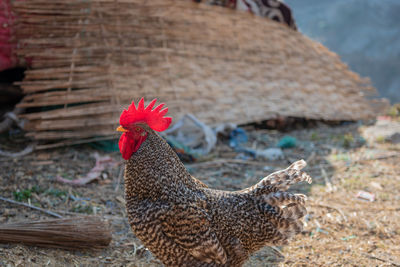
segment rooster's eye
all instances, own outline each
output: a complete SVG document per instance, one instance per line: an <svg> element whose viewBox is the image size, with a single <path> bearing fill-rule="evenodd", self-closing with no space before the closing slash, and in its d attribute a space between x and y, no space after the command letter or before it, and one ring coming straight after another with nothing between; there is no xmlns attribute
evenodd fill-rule
<svg viewBox="0 0 400 267"><path fill-rule="evenodd" d="M136 130L136 132L140 132L141 130L142 129L138 127L134 130Z"/></svg>

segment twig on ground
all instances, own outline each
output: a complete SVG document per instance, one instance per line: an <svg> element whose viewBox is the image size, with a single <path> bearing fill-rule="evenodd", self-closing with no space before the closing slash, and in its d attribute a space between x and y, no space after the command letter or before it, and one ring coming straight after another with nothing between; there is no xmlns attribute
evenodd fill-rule
<svg viewBox="0 0 400 267"><path fill-rule="evenodd" d="M362 158L355 161L356 162L361 162L365 161L378 160L390 158L395 157L400 157L400 153L387 153L389 154L368 158Z"/></svg>
<svg viewBox="0 0 400 267"><path fill-rule="evenodd" d="M389 263L395 266L396 266L400 267L400 264L398 263L392 262L394 261L384 259L373 255L372 254L362 253L362 255L372 259L375 259L380 261Z"/></svg>
<svg viewBox="0 0 400 267"><path fill-rule="evenodd" d="M51 211L47 210L37 207L21 202L16 201L6 198L0 196L0 200L14 204L23 206L40 211L52 216L59 218L63 218L62 216L58 214Z"/></svg>

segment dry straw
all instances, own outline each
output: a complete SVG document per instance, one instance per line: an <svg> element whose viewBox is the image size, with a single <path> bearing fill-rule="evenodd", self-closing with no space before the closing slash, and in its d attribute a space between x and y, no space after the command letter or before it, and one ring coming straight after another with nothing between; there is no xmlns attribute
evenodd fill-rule
<svg viewBox="0 0 400 267"><path fill-rule="evenodd" d="M111 234L109 226L105 221L93 216L86 216L88 217L83 217L64 219L58 219L45 221L31 222L24 222L5 225L0 225L0 243L19 243L44 247L71 249L99 249L107 247L111 240Z"/></svg>
<svg viewBox="0 0 400 267"><path fill-rule="evenodd" d="M90 0L86 1L68 0L13 1L13 8L18 16L16 36L20 41L19 56L32 59L32 69L26 71L25 79L20 84L27 95L17 107L32 108L21 117L28 120L25 126L29 136L37 140L57 140L56 144L69 144L102 138L115 137L114 132L122 108L144 96L148 101L156 97L168 104L172 116L176 119L189 112L208 124L213 125L224 122L245 123L274 118L279 115L329 120L353 120L372 117L381 110L382 100L371 101L366 97L375 93L368 80L361 78L353 72L333 53L323 46L281 24L246 13L195 3L189 0Z"/></svg>

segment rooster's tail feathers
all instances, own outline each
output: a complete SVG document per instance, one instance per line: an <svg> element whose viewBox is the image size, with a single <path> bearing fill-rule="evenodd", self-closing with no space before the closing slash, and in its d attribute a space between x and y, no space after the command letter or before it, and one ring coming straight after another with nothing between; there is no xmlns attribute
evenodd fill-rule
<svg viewBox="0 0 400 267"><path fill-rule="evenodd" d="M257 185L257 187L262 187L270 185L274 185L279 188L286 190L289 186L297 183L303 181L310 183L312 182L312 178L306 173L301 170L308 164L303 160L299 160L290 165L289 167L283 170L278 171L271 174L262 179Z"/></svg>
<svg viewBox="0 0 400 267"><path fill-rule="evenodd" d="M276 191L278 192L273 192L263 196L265 202L273 206L279 206L291 204L291 203L302 204L304 205L307 199L306 195L300 194L294 194L289 192L281 191Z"/></svg>
<svg viewBox="0 0 400 267"><path fill-rule="evenodd" d="M307 211L304 205L292 203L282 209L282 217L288 219L293 219L297 220L303 218L307 213Z"/></svg>
<svg viewBox="0 0 400 267"><path fill-rule="evenodd" d="M290 165L289 167L283 170L277 171L263 178L260 182L253 186L241 191L241 192L246 193L250 193L257 196L266 195L280 191L280 190L285 191L292 185L304 181L311 183L313 179L306 173L300 170L306 166L306 162L303 160L299 160Z"/></svg>
<svg viewBox="0 0 400 267"><path fill-rule="evenodd" d="M301 170L306 166L306 162L303 160L295 162L286 169L272 173L263 179L257 184L252 187L247 189L247 192L255 196L259 204L259 208L263 211L268 221L273 224L279 234L270 240L271 244L278 245L284 244L293 236L303 230L303 224L302 219L307 213L305 206L307 198L305 195L286 192L290 185L303 181L311 183L312 179L309 175Z"/></svg>
<svg viewBox="0 0 400 267"><path fill-rule="evenodd" d="M268 233L270 237L269 240L270 244L275 245L283 245L287 244L289 239L295 235L301 232L303 228L303 223L298 217L302 217L306 213L304 206L295 204L295 205L281 209L277 207L272 208L274 211L279 210L279 213L271 212L271 207L269 208L269 212L268 221L274 226L272 229L273 233Z"/></svg>

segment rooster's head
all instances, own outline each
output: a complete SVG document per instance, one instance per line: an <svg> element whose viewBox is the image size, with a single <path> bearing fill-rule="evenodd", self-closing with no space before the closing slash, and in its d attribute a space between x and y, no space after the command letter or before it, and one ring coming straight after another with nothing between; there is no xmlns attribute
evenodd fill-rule
<svg viewBox="0 0 400 267"><path fill-rule="evenodd" d="M119 148L123 158L127 160L139 149L142 143L146 140L148 133L146 128L151 128L152 130L160 132L166 130L169 126L172 120L170 117L164 117L168 111L168 107L163 109L164 103L162 103L153 109L157 99L152 100L147 107L144 107L144 99L141 98L136 108L134 101L129 107L128 110L123 111L120 117L120 125L116 130L123 132L123 133L119 141Z"/></svg>

